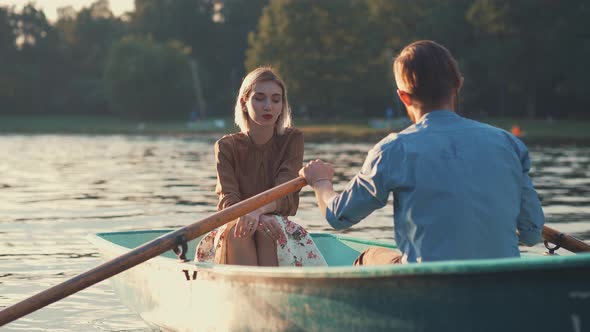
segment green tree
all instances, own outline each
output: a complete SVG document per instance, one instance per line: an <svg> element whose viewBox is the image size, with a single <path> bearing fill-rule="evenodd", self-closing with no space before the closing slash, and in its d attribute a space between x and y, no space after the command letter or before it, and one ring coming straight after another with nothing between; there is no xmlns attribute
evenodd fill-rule
<svg viewBox="0 0 590 332"><path fill-rule="evenodd" d="M490 77L499 87L510 105L511 114L519 114L534 117L541 115L559 116L572 112L574 108L582 108L585 102L580 102L589 92L583 78L590 69L587 59L590 55L587 41L588 37L589 8L584 1L571 1L566 5L553 1L541 1L527 0L514 2L505 0L476 0L468 11L467 19L480 34L477 56L490 68ZM576 70L569 69L571 63L575 63ZM585 98L586 107L589 99Z"/></svg>
<svg viewBox="0 0 590 332"><path fill-rule="evenodd" d="M144 120L149 119L184 119L194 106L193 84L190 72L189 58L187 54L187 49L178 42L170 42L166 44L157 43L149 39L134 37L126 37L114 44L109 54L105 70L105 78L112 110L117 114L124 117Z"/></svg>
<svg viewBox="0 0 590 332"><path fill-rule="evenodd" d="M0 59L1 63L5 63L8 58L14 54L16 50L15 39L16 38L14 28L11 23L12 19L12 11L7 7L0 7Z"/></svg>
<svg viewBox="0 0 590 332"><path fill-rule="evenodd" d="M194 46L202 46L205 48L210 41L212 41L211 35L213 28L212 18L213 12L213 1L205 0L135 0L135 11L132 16L132 22L136 33L147 35L157 41L164 42L171 40L178 40L189 46L194 47L194 51L199 49ZM198 52L194 54L197 56L204 53Z"/></svg>
<svg viewBox="0 0 590 332"><path fill-rule="evenodd" d="M460 67L466 77L470 78L470 70L464 60L464 53L469 53L476 38L469 23L465 20L465 13L473 0L440 0L436 1L426 0L409 1L405 0L366 0L368 4L370 19L374 21L378 31L383 34L384 43L383 47L387 52L387 63L391 64L392 58L400 52L402 48L414 41L424 39L433 40L446 46L458 59ZM477 91L471 89L472 80L466 80L461 99L463 104L469 105L472 101L478 98ZM398 112L402 107L401 101L397 103ZM469 111L470 107L462 107L460 109ZM388 72L392 72L391 66L387 68ZM392 97L397 100L397 96Z"/></svg>
<svg viewBox="0 0 590 332"><path fill-rule="evenodd" d="M218 12L214 13L214 20L216 24L216 47L215 45L217 65L215 67L221 80L219 87L220 93L212 98L211 103L227 114L227 110L231 110L231 105L241 83L241 78L245 76L245 68L244 68L245 56L248 45L248 34L254 31L262 14L262 10L269 2L269 0L225 0L217 2L221 5Z"/></svg>
<svg viewBox="0 0 590 332"><path fill-rule="evenodd" d="M219 51L218 47L219 32L213 21L213 10L214 0L135 0L136 11L132 16L132 24L133 30L136 34L146 36L163 43L174 40L180 41L190 49L190 55L195 65L194 69L195 81L203 92L197 96L205 96L199 100L199 105L208 109L206 101L210 101L218 96L222 85L219 74L224 68L219 65ZM210 113L209 110L198 110L203 113Z"/></svg>
<svg viewBox="0 0 590 332"><path fill-rule="evenodd" d="M7 112L10 110L14 109L15 103L16 88L14 85L14 72L12 63L16 55L16 37L12 21L13 12L12 8L4 7L0 7L0 112Z"/></svg>
<svg viewBox="0 0 590 332"><path fill-rule="evenodd" d="M267 4L269 0L135 0L136 11L132 16L132 22L136 33L149 36L160 42L165 42L171 40L179 40L191 48L191 57L195 66L195 80L202 91L203 98L199 102L202 113L211 114L226 114L231 105L244 73L244 56L247 44L247 32L254 30L260 16L262 8Z"/></svg>
<svg viewBox="0 0 590 332"><path fill-rule="evenodd" d="M103 76L106 57L111 46L114 42L120 39L127 29L125 23L120 19L115 17L111 11L107 0L98 0L76 13L71 7L61 8L58 12L59 17L56 26L61 35L64 45L64 54L68 67L64 74L65 81L65 88L60 96L59 102L62 109L75 112L92 113L105 113L107 109L107 98Z"/></svg>
<svg viewBox="0 0 590 332"><path fill-rule="evenodd" d="M378 38L367 38L376 35L374 25L367 19L368 9L364 1L349 1L345 2L338 0L315 1L309 0L277 0L272 2L265 8L256 32L250 35L245 67L250 70L259 65L272 64L284 77L296 103L301 106L305 105L316 115L332 116L365 114L365 110L379 109L381 113L385 105L384 96L388 96L387 73L383 65L383 41ZM339 113L331 113L332 109Z"/></svg>
<svg viewBox="0 0 590 332"><path fill-rule="evenodd" d="M62 57L58 35L55 30L48 22L42 10L38 9L32 4L28 4L19 12L13 12L9 14L10 20L16 44L15 54L6 60L8 69L3 70L7 81L7 89L10 93L9 104L11 106L1 111L5 112L17 112L21 113L48 112L55 111L55 96L59 94L61 63Z"/></svg>

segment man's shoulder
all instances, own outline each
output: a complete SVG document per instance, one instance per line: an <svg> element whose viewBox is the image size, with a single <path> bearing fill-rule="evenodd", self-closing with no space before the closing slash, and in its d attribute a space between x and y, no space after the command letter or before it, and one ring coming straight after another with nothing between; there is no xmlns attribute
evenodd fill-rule
<svg viewBox="0 0 590 332"><path fill-rule="evenodd" d="M403 150L403 144L404 138L402 132L398 133L392 133L388 135L376 144L374 145L370 152L373 153L381 153L399 151Z"/></svg>
<svg viewBox="0 0 590 332"><path fill-rule="evenodd" d="M468 119L464 119L473 126L477 127L479 133L492 133L504 139L508 142L515 148L519 151L526 150L526 145L517 137L508 131L504 129L482 122L474 120Z"/></svg>
<svg viewBox="0 0 590 332"><path fill-rule="evenodd" d="M396 142L396 144L408 145L421 144L427 139L431 139L433 134L437 136L442 134L454 132L462 132L467 138L471 135L479 136L483 135L492 139L500 139L513 145L519 146L524 145L520 140L509 132L501 128L482 122L462 117L459 120L441 129L435 130L428 130L428 127L416 124L410 126L396 134L390 135L381 142L385 143Z"/></svg>
<svg viewBox="0 0 590 332"><path fill-rule="evenodd" d="M404 142L411 141L413 137L421 135L420 134L419 128L414 124L396 133L392 133L387 136L380 141L375 147L379 147L385 149L391 149L391 148L403 146Z"/></svg>
<svg viewBox="0 0 590 332"><path fill-rule="evenodd" d="M481 128L479 129L500 133L510 133L505 130L501 128L476 120L466 118L462 118L462 120L465 124L476 127Z"/></svg>

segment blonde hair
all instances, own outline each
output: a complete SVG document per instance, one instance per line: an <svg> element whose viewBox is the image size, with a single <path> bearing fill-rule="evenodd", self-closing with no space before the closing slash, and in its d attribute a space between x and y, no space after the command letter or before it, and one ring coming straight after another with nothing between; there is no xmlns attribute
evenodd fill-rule
<svg viewBox="0 0 590 332"><path fill-rule="evenodd" d="M244 79L240 88L235 105L235 123L245 134L249 129L248 121L249 117L246 107L246 100L250 95L255 84L259 82L265 82L270 81L274 82L280 86L282 91L282 110L275 124L276 129L278 134L281 135L284 133L286 128L290 128L292 120L291 115L291 109L288 102L287 95L287 90L285 84L272 67L267 66L259 67L250 72Z"/></svg>

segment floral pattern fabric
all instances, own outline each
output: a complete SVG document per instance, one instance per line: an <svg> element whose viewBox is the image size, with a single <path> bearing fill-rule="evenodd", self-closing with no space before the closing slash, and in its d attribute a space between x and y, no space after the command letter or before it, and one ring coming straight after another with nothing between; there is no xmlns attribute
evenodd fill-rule
<svg viewBox="0 0 590 332"><path fill-rule="evenodd" d="M277 250L278 266L327 266L327 263L308 232L301 226L285 217L274 215L283 232L277 243ZM229 230L234 223L230 223L222 226L210 232L202 238L196 249L196 261L208 263L225 264L225 258L226 246L225 239Z"/></svg>

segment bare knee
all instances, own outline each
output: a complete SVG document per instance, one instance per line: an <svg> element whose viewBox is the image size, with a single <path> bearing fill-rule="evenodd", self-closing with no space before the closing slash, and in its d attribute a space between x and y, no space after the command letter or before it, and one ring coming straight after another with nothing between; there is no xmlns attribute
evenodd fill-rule
<svg viewBox="0 0 590 332"><path fill-rule="evenodd" d="M254 235L256 246L258 262L260 266L278 266L277 249L276 245L276 241L270 237L262 231L257 230Z"/></svg>
<svg viewBox="0 0 590 332"><path fill-rule="evenodd" d="M255 242L254 237L236 237L234 234L234 225L228 232L226 241L227 241L227 264L246 265L251 265L255 266L258 265L257 251Z"/></svg>
<svg viewBox="0 0 590 332"><path fill-rule="evenodd" d="M227 236L228 245L229 243L235 247L240 247L242 248L247 247L254 244L254 236L244 237L239 237L235 236L234 232L235 230L235 226L234 226L228 231Z"/></svg>
<svg viewBox="0 0 590 332"><path fill-rule="evenodd" d="M263 244L263 245L276 248L276 240L275 240L268 235L268 234L261 230L256 230L254 234L254 238L256 243L259 244Z"/></svg>

